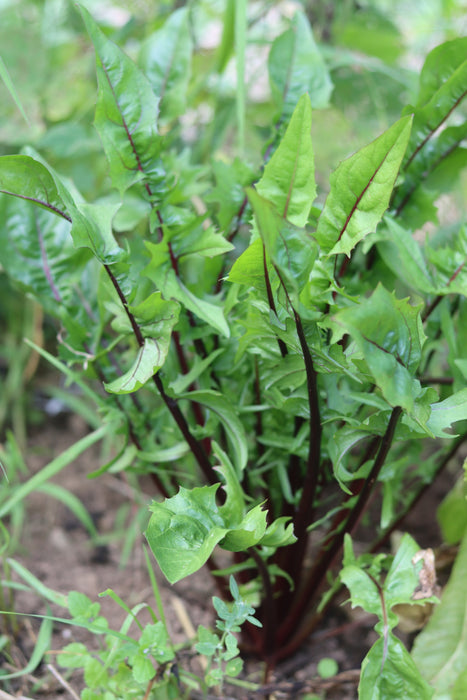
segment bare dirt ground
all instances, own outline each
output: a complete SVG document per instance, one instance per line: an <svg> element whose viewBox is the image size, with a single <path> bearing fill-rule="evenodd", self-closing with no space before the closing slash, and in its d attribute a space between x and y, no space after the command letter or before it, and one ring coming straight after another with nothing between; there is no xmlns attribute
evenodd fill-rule
<svg viewBox="0 0 467 700"><path fill-rule="evenodd" d="M27 499L27 516L20 550L16 558L47 586L64 594L75 589L100 602L102 612L116 630L126 614L108 597L98 598L98 594L110 587L130 607L145 602L156 609L142 549L144 538L139 535L124 569L121 564L122 539L96 547L79 521L61 502L36 491ZM347 609L338 606L329 615L324 625L295 656L278 667L270 681L271 692L267 694L250 694L228 685L228 697L244 700L251 698L302 698L312 690L328 700L351 700L357 697L358 671L361 662L376 637L373 628L375 619L364 615L351 615ZM95 446L63 470L54 481L78 496L93 518L99 532L104 538L116 529L122 530L122 511L131 501L131 490L122 478L105 473L95 481L86 476L102 463L99 446ZM173 640L182 642L199 623L213 625L211 598L216 592L209 576L203 570L172 587L162 577L154 564ZM88 431L80 417L68 416L34 431L30 439L27 462L32 475ZM67 678L69 689L64 688L44 661L32 676L23 677L8 686L5 698L22 697L37 700L65 700L78 697L83 686L79 671ZM408 526L421 547L437 547L441 541L434 514L437 504L453 483L453 473L448 473L436 483L426 499L411 516ZM40 620L23 616L19 634L12 647L16 669L25 666L33 648ZM72 640L95 643L84 630L56 623L53 636L52 651L46 658L53 670L59 670L56 661L61 649ZM40 615L47 611L44 603L36 595L21 593L16 596L15 606L16 612ZM317 677L317 662L326 656L335 659L340 670L336 680L325 681ZM245 678L257 682L261 681L261 668L255 661L246 659ZM133 503L126 515L126 523L130 523L138 507ZM67 618L66 610L52 607L53 614ZM6 664L8 672L15 669ZM184 663L196 663L187 658Z"/></svg>

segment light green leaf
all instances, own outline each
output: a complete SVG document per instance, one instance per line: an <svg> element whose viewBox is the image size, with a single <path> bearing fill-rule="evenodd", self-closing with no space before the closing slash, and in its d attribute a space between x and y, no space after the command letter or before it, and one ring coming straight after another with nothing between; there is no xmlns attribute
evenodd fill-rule
<svg viewBox="0 0 467 700"><path fill-rule="evenodd" d="M404 117L394 124L378 138L341 163L330 177L330 191L318 222L318 226L315 236L323 251L331 255L342 253L349 255L352 249L368 234L374 231L388 206L391 194L408 141L411 127L411 117Z"/></svg>
<svg viewBox="0 0 467 700"><path fill-rule="evenodd" d="M271 202L280 216L298 227L304 227L307 222L311 207L316 196L316 188L314 174L314 157L311 136L311 111L310 96L302 95L293 113L286 131L278 147L264 169L264 173L256 187L257 192L265 199Z"/></svg>
<svg viewBox="0 0 467 700"><path fill-rule="evenodd" d="M272 93L275 101L280 111L281 118L287 120L292 113L299 99L304 92L308 92L313 108L323 108L328 106L329 100L333 87L327 67L316 45L310 25L306 16L303 12L296 12L290 28L275 40L272 46L269 57L269 75Z"/></svg>
<svg viewBox="0 0 467 700"><path fill-rule="evenodd" d="M213 443L213 452L215 456L221 464L214 469L221 474L225 482L223 486L226 496L226 500L222 509L224 517L230 522L240 522L245 508L245 500L244 493L239 480L237 472L228 456L214 440Z"/></svg>
<svg viewBox="0 0 467 700"><path fill-rule="evenodd" d="M465 583L467 576L467 536L464 536L448 583L444 590L440 604L436 607L432 616L427 625L416 638L412 652L412 657L423 677L435 687L435 698L450 700L452 688L467 666L467 593Z"/></svg>
<svg viewBox="0 0 467 700"><path fill-rule="evenodd" d="M442 533L443 541L449 545L456 545L462 540L467 530L467 483L465 477L460 479L446 496L438 507L436 513L437 519Z"/></svg>
<svg viewBox="0 0 467 700"><path fill-rule="evenodd" d="M234 282L251 286L262 291L266 290L265 282L263 241L258 237L235 261L230 271L228 278L230 282Z"/></svg>
<svg viewBox="0 0 467 700"><path fill-rule="evenodd" d="M332 461L334 474L340 486L346 493L351 494L351 491L346 484L359 476L349 471L346 467L346 455L362 440L368 437L368 433L363 430L359 430L351 426L344 426L336 431L333 435L328 444L329 454Z"/></svg>
<svg viewBox="0 0 467 700"><path fill-rule="evenodd" d="M206 562L215 547L226 534L227 529L216 502L215 495L219 485L199 487L189 491L181 487L177 495L161 503L153 502L151 506L152 514L145 534L151 549L162 571L171 584L197 571Z"/></svg>
<svg viewBox="0 0 467 700"><path fill-rule="evenodd" d="M61 649L61 653L57 657L57 664L63 668L83 668L87 659L89 658L89 653L86 647L83 643L73 642Z"/></svg>
<svg viewBox="0 0 467 700"><path fill-rule="evenodd" d="M30 126L30 123L24 109L18 94L16 90L13 82L10 76L7 68L1 56L0 57L0 77L3 81L7 89L24 119L27 125Z"/></svg>
<svg viewBox="0 0 467 700"><path fill-rule="evenodd" d="M88 32L96 51L97 59L98 95L95 118L95 125L101 138L109 162L112 184L122 193L136 182L144 179L148 187L160 182L163 175L159 158L159 138L156 123L158 112L158 100L155 96L149 81L136 65L111 41L102 32L90 14L84 7L79 7Z"/></svg>
<svg viewBox="0 0 467 700"><path fill-rule="evenodd" d="M150 338L146 338L143 346L139 348L137 356L132 366L124 375L109 383L104 384L106 390L110 393L121 394L132 393L140 388L161 368L165 361L168 351L170 343L170 334L163 333L158 339Z"/></svg>
<svg viewBox="0 0 467 700"><path fill-rule="evenodd" d="M139 61L141 67L153 88L155 95L159 98L160 122L165 123L180 116L186 112L186 94L190 77L191 59L193 44L189 28L188 8L181 8L171 13L162 28L148 37L142 45Z"/></svg>
<svg viewBox="0 0 467 700"><path fill-rule="evenodd" d="M182 243L177 249L179 259L181 260L185 257L191 255L200 255L204 257L213 257L227 253L234 249L233 244L226 240L222 234L216 233L213 227L209 227L200 233L197 233L196 238L187 236Z"/></svg>
<svg viewBox="0 0 467 700"><path fill-rule="evenodd" d="M416 666L402 642L390 632L387 640L379 639L372 647L362 663L361 676L358 691L360 700L387 700L391 698L404 698L404 700L430 700L433 695L433 689L422 678Z"/></svg>
<svg viewBox="0 0 467 700"><path fill-rule="evenodd" d="M64 202L59 193L53 177L46 167L41 163L26 155L0 156L0 192L30 201L60 216L71 223L71 217Z"/></svg>
<svg viewBox="0 0 467 700"><path fill-rule="evenodd" d="M270 524L261 540L261 546L270 547L289 546L298 540L294 534L294 526L290 517L285 516L283 517L279 517Z"/></svg>
<svg viewBox="0 0 467 700"><path fill-rule="evenodd" d="M15 678L32 674L43 660L46 653L49 651L52 639L52 634L53 624L52 619L45 617L42 621L39 631L35 640L35 646L30 658L26 665L19 671L8 673L1 673L2 682Z"/></svg>
<svg viewBox="0 0 467 700"><path fill-rule="evenodd" d="M467 419L467 389L462 389L441 402L435 403L431 405L431 415L427 422L427 426L436 437L451 438L456 437L456 435L445 431L458 421Z"/></svg>
<svg viewBox="0 0 467 700"><path fill-rule="evenodd" d="M449 245L436 248L427 245L426 249L429 260L435 268L435 277L437 289L437 293L442 295L451 294L459 294L467 297L467 228L463 225L458 232L453 238Z"/></svg>
<svg viewBox="0 0 467 700"><path fill-rule="evenodd" d="M414 556L419 550L418 545L407 533L402 539L400 546L383 583L377 581L377 567L367 573L364 567L369 565L369 560L364 555L357 560L354 555L350 537L346 534L344 548L344 567L340 575L341 579L350 590L352 606L360 606L366 611L378 616L379 620L376 629L382 637L372 647L363 662L359 690L359 698L367 700L384 700L391 698L430 699L433 692L422 678L412 659L400 640L392 634L391 630L397 623L398 617L390 608L400 603L424 604L434 598L413 600L413 595L419 582ZM417 566L423 566L421 560Z"/></svg>
<svg viewBox="0 0 467 700"><path fill-rule="evenodd" d="M138 323L144 338L160 339L161 334L169 334L178 321L180 306L177 302L164 300L160 292L154 292L147 297L144 301L137 305L129 305L129 309Z"/></svg>
<svg viewBox="0 0 467 700"><path fill-rule="evenodd" d="M441 171L442 183L444 187L451 188L460 171L465 163L465 159L457 157L463 153L460 146L467 136L467 121L462 124L445 128L437 136L433 134L430 138L430 148L422 148L406 170L403 183L398 187L393 203L393 208L397 215L401 213L412 222L416 212L415 224L410 224L418 229L431 215L431 211L434 207L432 192L427 192L428 188L440 191L440 187L436 175ZM449 177L446 177L446 172L441 166L449 166ZM421 191L421 185L426 184L425 192ZM419 206L426 201L426 206Z"/></svg>
<svg viewBox="0 0 467 700"><path fill-rule="evenodd" d="M237 527L230 529L220 543L220 546L225 550L237 552L244 551L260 542L265 534L267 526L267 511L263 509L263 505L259 504L246 513L244 517Z"/></svg>

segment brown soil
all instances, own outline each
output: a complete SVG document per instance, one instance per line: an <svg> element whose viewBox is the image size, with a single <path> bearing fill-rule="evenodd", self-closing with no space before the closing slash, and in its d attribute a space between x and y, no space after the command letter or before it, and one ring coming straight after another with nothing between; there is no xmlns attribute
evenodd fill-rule
<svg viewBox="0 0 467 700"><path fill-rule="evenodd" d="M143 552L143 536L137 537L125 568L121 566L122 539L95 547L81 524L62 503L36 491L28 498L21 547L14 557L47 586L61 592L77 590L100 602L102 612L116 630L126 614L108 597L98 598L98 594L110 588L131 607L144 601L156 610ZM314 635L295 657L279 666L270 680L270 693L250 694L229 685L225 696L245 700L249 698L301 698L312 691L329 700L351 700L357 697L358 671L361 662L376 637L373 630L374 618L352 614L341 606L331 612L322 629ZM53 481L78 496L92 516L101 535L126 532L138 509L132 490L122 478L105 473L95 481L85 477L104 462L99 444L88 451L62 471ZM190 635L190 626L195 629L200 622L209 627L213 622L211 596L217 592L205 570L172 587L162 577L155 567L173 641L182 641ZM12 681L5 696L0 693L0 698L22 697L37 700L65 700L73 696L52 673L60 670L56 662L60 649L71 641L96 642L84 630L56 623L53 635L52 652L34 674ZM31 475L87 432L87 426L77 416L68 416L49 423L31 436L27 462ZM409 526L421 547L435 547L441 543L434 513L437 504L453 483L453 476L448 473L435 486L410 519ZM21 618L20 632L12 646L13 665L3 662L7 672L24 667L33 649L40 619L26 616ZM46 612L46 606L37 595L21 592L16 595L15 610L20 613L40 615ZM330 656L338 662L339 676L328 681L318 678L316 670L318 660ZM255 661L246 659L245 677L256 682L261 681L261 669ZM67 681L78 697L83 686L80 675L77 671ZM52 606L52 613L60 617L68 617L65 610ZM123 508L129 509L122 524ZM151 495L151 488L148 482L148 502ZM195 663L186 658L186 664Z"/></svg>

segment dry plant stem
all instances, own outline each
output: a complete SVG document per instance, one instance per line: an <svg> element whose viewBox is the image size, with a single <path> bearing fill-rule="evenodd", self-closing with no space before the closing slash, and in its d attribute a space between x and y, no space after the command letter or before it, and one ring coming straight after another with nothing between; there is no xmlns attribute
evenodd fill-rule
<svg viewBox="0 0 467 700"><path fill-rule="evenodd" d="M69 684L57 670L55 667L50 664L47 664L47 668L52 674L60 684L70 695L74 700L79 700L79 696L77 694Z"/></svg>
<svg viewBox="0 0 467 700"><path fill-rule="evenodd" d="M380 446L372 468L358 496L357 502L351 511L343 528L337 533L328 549L322 552L316 564L310 571L297 602L290 612L289 616L278 632L278 645L282 645L275 658L275 662L294 652L306 638L317 622L312 618L304 627L300 628L300 621L310 601L321 587L326 574L342 547L345 534L352 532L358 523L367 503L377 478L383 466L392 443L397 423L402 411L401 407L394 407L386 431L381 440ZM298 633L293 632L299 628Z"/></svg>

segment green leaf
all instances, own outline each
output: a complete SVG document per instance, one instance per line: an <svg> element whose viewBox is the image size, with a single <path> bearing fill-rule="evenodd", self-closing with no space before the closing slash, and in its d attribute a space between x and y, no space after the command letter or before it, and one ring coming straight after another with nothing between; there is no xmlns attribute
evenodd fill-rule
<svg viewBox="0 0 467 700"><path fill-rule="evenodd" d="M427 253L429 260L435 268L435 277L437 289L437 293L441 295L452 294L456 294L467 295L467 230L465 226L462 226L458 233L455 235L449 245L436 248L430 246L426 246Z"/></svg>
<svg viewBox="0 0 467 700"><path fill-rule="evenodd" d="M189 28L189 17L187 8L181 8L171 13L162 28L149 36L145 41L142 46L139 58L139 63L150 83L155 94L159 98L160 122L166 123L180 116L186 112L186 96L190 75L193 44Z"/></svg>
<svg viewBox="0 0 467 700"><path fill-rule="evenodd" d="M346 456L360 441L368 437L368 432L363 429L363 426L355 427L346 425L334 432L328 444L329 454L332 461L334 474L340 486L346 493L351 494L351 491L346 484L354 479L360 476L348 470L346 466Z"/></svg>
<svg viewBox="0 0 467 700"><path fill-rule="evenodd" d="M311 103L314 108L323 108L328 106L330 97L333 87L328 70L316 45L310 25L305 14L297 11L292 21L291 27L274 41L269 56L269 75L272 93L275 101L280 111L281 119L287 120L292 113L300 97L306 92L310 95Z"/></svg>
<svg viewBox="0 0 467 700"><path fill-rule="evenodd" d="M140 327L143 336L147 338L158 339L163 334L169 333L177 323L180 309L179 303L163 299L160 292L154 292L147 297L144 301L137 305L129 305L129 310L134 316Z"/></svg>
<svg viewBox="0 0 467 700"><path fill-rule="evenodd" d="M391 194L408 141L411 127L411 117L403 117L374 141L340 164L330 178L330 190L320 217L315 237L324 252L334 255L344 253L349 256L352 249L368 234L374 231L388 206Z"/></svg>
<svg viewBox="0 0 467 700"><path fill-rule="evenodd" d="M163 365L168 352L170 341L170 334L164 334L157 338L146 338L143 346L139 348L136 359L128 371L120 377L109 383L104 384L105 388L109 393L122 394L132 393L142 387Z"/></svg>
<svg viewBox="0 0 467 700"><path fill-rule="evenodd" d="M386 264L397 277L403 280L412 289L425 293L435 293L435 285L420 246L413 236L411 231L406 230L390 217L386 217L385 224L384 240L380 240L377 244L378 251Z"/></svg>
<svg viewBox="0 0 467 700"><path fill-rule="evenodd" d="M229 498L236 498L236 494L230 489L226 489L227 501L222 507L216 504L216 494L219 484L210 486L198 487L188 490L182 487L177 494L161 503L153 501L150 507L152 514L145 534L151 549L163 573L171 584L195 572L205 564L217 544L230 551L243 551L261 543L267 529L267 514L260 503L245 514L229 504ZM287 537L281 538L281 542L291 541L290 530ZM284 525L280 521L278 531Z"/></svg>
<svg viewBox="0 0 467 700"><path fill-rule="evenodd" d="M181 374L168 385L172 391L177 395L184 393L200 376L206 376L208 369L213 362L224 352L224 348L219 348L211 353L204 359L200 359L197 355L194 360L193 365L187 374Z"/></svg>
<svg viewBox="0 0 467 700"><path fill-rule="evenodd" d="M430 700L433 695L433 689L422 678L416 666L402 642L391 633L389 633L387 640L380 639L372 647L362 663L361 677L358 690L359 694L359 700L386 700L390 698L403 698L409 700Z"/></svg>
<svg viewBox="0 0 467 700"><path fill-rule="evenodd" d="M467 530L467 484L465 477L460 479L446 496L438 507L436 513L437 519L441 529L443 541L449 545L456 545L462 540Z"/></svg>
<svg viewBox="0 0 467 700"><path fill-rule="evenodd" d="M427 625L416 638L412 652L413 659L423 677L435 688L436 698L451 698L451 690L467 666L467 595L465 583L467 575L467 536L464 536L449 580L444 590L440 604L435 608L434 612Z"/></svg>
<svg viewBox="0 0 467 700"><path fill-rule="evenodd" d="M358 11L354 11L350 6L341 13L337 12L333 23L332 36L336 46L344 46L350 48L360 56L364 54L377 57L385 62L384 68L388 68L387 64L393 63L403 50L403 43L401 34L397 26L386 13L373 6L359 6ZM372 66L373 71L377 68ZM356 56L353 52L352 57Z"/></svg>
<svg viewBox="0 0 467 700"><path fill-rule="evenodd" d="M467 136L467 121L462 124L445 128L438 136L432 135L429 142L411 162L406 170L403 183L399 186L394 198L393 207L397 214L403 212L403 216L412 222L415 208L420 219L415 218L415 228L421 227L425 221L429 219L430 211L433 207L433 194L429 192L424 196L420 189L423 184L426 189L430 188L443 191L446 187L450 190L459 176L459 172L464 165L463 150L460 146ZM418 203L423 202L426 197L427 207L420 207ZM440 187L439 180L440 175L443 179Z"/></svg>
<svg viewBox="0 0 467 700"><path fill-rule="evenodd" d="M43 209L16 198L1 198L0 209L3 224L0 228L0 263L9 276L25 291L33 295L47 312L61 319L66 326L78 320L86 326L86 314L83 309L82 301L76 293L75 288L80 282L91 256L89 252L75 249L70 233L71 226L68 221Z"/></svg>
<svg viewBox="0 0 467 700"><path fill-rule="evenodd" d="M264 267L264 256L263 241L258 237L235 261L229 273L229 281L254 287L262 291L266 290Z"/></svg>
<svg viewBox="0 0 467 700"><path fill-rule="evenodd" d="M159 621L153 624L149 624L145 625L138 643L140 650L146 655L150 655L160 664L166 663L174 658L174 652L171 646L168 633L166 628L162 622Z"/></svg>
<svg viewBox="0 0 467 700"><path fill-rule="evenodd" d="M1 676L2 682L11 679L32 674L43 660L45 655L49 651L52 639L53 622L49 617L45 617L42 621L39 631L35 639L35 646L30 658L26 665L19 671L8 673L2 673Z"/></svg>
<svg viewBox="0 0 467 700"><path fill-rule="evenodd" d="M66 187L57 174L40 161L40 157L32 148L24 149L33 155L9 156L0 157L0 191L31 202L61 217L72 224L71 233L75 247L89 247L100 261L109 264L124 257L124 252L115 241L111 229L111 222L119 204L106 205L86 204L72 187Z"/></svg>
<svg viewBox="0 0 467 700"><path fill-rule="evenodd" d="M260 542L265 534L267 526L267 513L263 508L263 504L260 504L249 510L238 526L229 530L223 539L220 543L221 547L229 551L237 552L244 551Z"/></svg>
<svg viewBox="0 0 467 700"><path fill-rule="evenodd" d="M419 550L418 545L407 533L403 538L389 570L382 584L377 581L376 567L368 573L364 568L364 560L367 566L369 561L364 555L357 560L354 556L350 536L346 534L344 546L344 567L339 577L349 589L353 608L358 605L368 612L377 615L380 621L375 627L381 637L373 646L363 661L358 697L367 700L386 700L386 698L409 698L413 700L431 698L432 691L420 675L415 664L400 640L393 635L391 629L398 623L398 617L390 608L401 603L423 604L434 599L428 598L413 601L413 595L419 582L414 557Z"/></svg>
<svg viewBox="0 0 467 700"><path fill-rule="evenodd" d="M446 431L456 422L467 419L467 389L462 389L441 402L431 404L431 415L427 422L427 426L435 436L444 438L448 437L452 438L457 436Z"/></svg>
<svg viewBox="0 0 467 700"><path fill-rule="evenodd" d="M96 51L97 60L98 94L95 118L95 125L101 138L109 163L112 182L121 194L136 182L144 180L148 188L161 182L163 175L159 158L159 139L156 122L158 111L158 100L155 96L149 81L132 60L127 57L118 47L103 34L89 12L81 5L80 10L88 32Z"/></svg>
<svg viewBox="0 0 467 700"><path fill-rule="evenodd" d="M89 657L89 653L85 645L76 641L65 646L57 657L57 664L63 668L82 668L85 666L86 662Z"/></svg>
<svg viewBox="0 0 467 700"><path fill-rule="evenodd" d="M237 657L237 658L230 659L227 663L225 667L225 674L230 677L234 677L238 676L241 671L243 667L243 663L242 659Z"/></svg>
<svg viewBox="0 0 467 700"><path fill-rule="evenodd" d="M100 604L95 602L92 602L88 596L83 593L76 591L71 591L68 595L68 607L70 614L74 617L83 617L88 618L95 617L99 614Z"/></svg>
<svg viewBox="0 0 467 700"><path fill-rule="evenodd" d="M387 402L393 407L400 406L409 412L413 412L415 399L421 394L421 385L413 376L420 362L422 348L425 338L420 318L421 305L412 307L407 300L398 300L379 284L369 299L365 299L359 304L339 311L333 318L340 330L350 334L354 339L369 370Z"/></svg>
<svg viewBox="0 0 467 700"><path fill-rule="evenodd" d="M151 260L142 273L154 282L159 288L167 299L175 299L224 336L229 337L230 331L221 307L198 297L189 289L183 283L172 268L170 259L170 255L167 241L155 244L145 240L145 244L151 255Z"/></svg>
<svg viewBox="0 0 467 700"><path fill-rule="evenodd" d="M289 516L284 516L276 519L269 525L264 535L261 539L261 545L267 547L274 547L289 546L298 540L294 534L294 525Z"/></svg>
<svg viewBox="0 0 467 700"><path fill-rule="evenodd" d="M55 180L43 164L26 155L0 156L0 192L30 201L60 216L71 223L71 218L66 205L59 193Z"/></svg>
<svg viewBox="0 0 467 700"><path fill-rule="evenodd" d="M421 73L419 98L414 113L414 119L412 132L407 151L404 168L407 168L425 146L430 138L459 104L467 94L467 60L466 56L467 44L467 39L463 37L443 44L435 48L428 56Z"/></svg>
<svg viewBox="0 0 467 700"><path fill-rule="evenodd" d="M192 255L199 255L210 258L227 253L234 249L233 244L226 240L222 234L216 233L213 227L209 227L200 233L195 230L195 236L186 236L181 246L177 248L178 256L179 260L183 260L183 258Z"/></svg>
<svg viewBox="0 0 467 700"><path fill-rule="evenodd" d="M201 625L199 625L197 630L198 642L194 645L197 652L209 657L213 656L216 652L220 645L220 641L218 635Z"/></svg>
<svg viewBox="0 0 467 700"><path fill-rule="evenodd" d="M132 657L130 662L132 667L133 677L137 683L148 684L153 679L156 674L157 670L151 659L147 658L146 654L141 649Z"/></svg>
<svg viewBox="0 0 467 700"><path fill-rule="evenodd" d="M316 188L314 174L314 157L311 136L311 111L310 96L302 95L295 108L286 131L278 147L265 167L263 175L256 187L257 192L265 199L271 202L280 216L298 227L304 227L307 223L312 204L316 196Z"/></svg>
<svg viewBox="0 0 467 700"><path fill-rule="evenodd" d="M225 482L223 488L226 494L226 501L223 506L223 515L228 522L240 522L245 509L245 499L238 475L232 463L227 455L214 440L213 442L213 452L220 464L216 469L222 476Z"/></svg>
<svg viewBox="0 0 467 700"><path fill-rule="evenodd" d="M30 126L30 123L24 109L18 94L16 90L7 68L1 56L0 57L0 76L16 105L27 125Z"/></svg>
<svg viewBox="0 0 467 700"><path fill-rule="evenodd" d="M310 235L303 229L296 227L284 220L270 203L261 197L253 190L248 190L247 194L255 215L259 231L269 257L275 265L276 271L281 274L281 278L289 292L295 291L298 295L308 281L317 253L317 247ZM264 259L263 261L263 276L264 274ZM256 257L256 263L260 262Z"/></svg>
<svg viewBox="0 0 467 700"><path fill-rule="evenodd" d="M239 418L233 405L228 401L227 397L218 392L212 391L198 391L187 392L179 398L187 398L209 408L219 419L226 432L230 447L232 451L232 460L239 475L246 466L248 456L247 445L247 439L243 425Z"/></svg>
<svg viewBox="0 0 467 700"><path fill-rule="evenodd" d="M224 537L228 530L214 498L219 485L197 487L189 491L181 486L177 495L161 503L153 502L151 506L152 514L145 534L151 549L163 573L170 583L174 583L198 570L207 560L215 547Z"/></svg>

